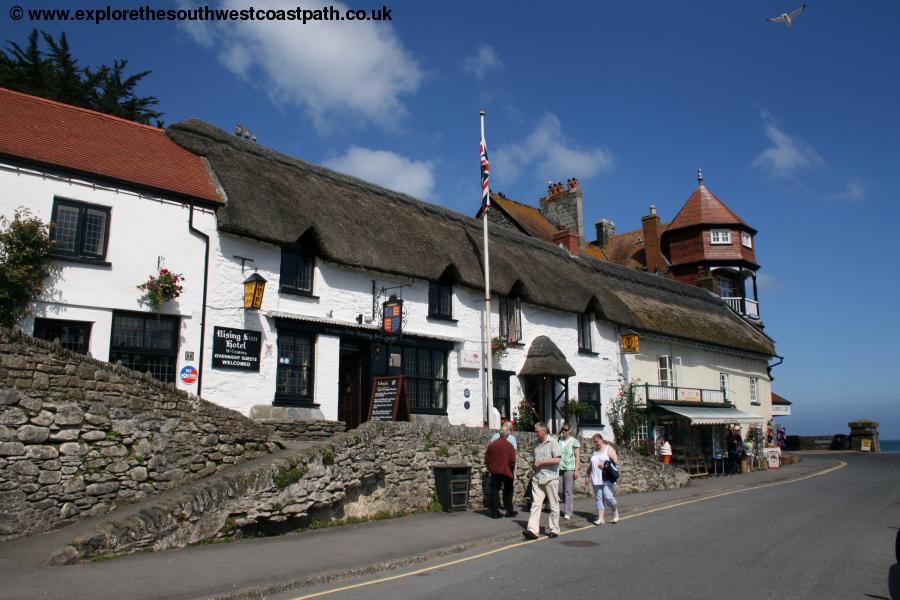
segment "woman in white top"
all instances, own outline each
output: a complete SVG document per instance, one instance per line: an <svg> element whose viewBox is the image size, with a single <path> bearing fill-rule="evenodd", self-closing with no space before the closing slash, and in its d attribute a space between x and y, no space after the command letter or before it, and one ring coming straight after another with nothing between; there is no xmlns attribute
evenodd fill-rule
<svg viewBox="0 0 900 600"><path fill-rule="evenodd" d="M586 474L590 479L595 493L598 516L594 521L594 525L603 525L606 505L614 509L612 522L617 523L619 519L619 514L616 500L613 493L615 484L604 480L603 475L603 467L609 459L618 462L618 457L614 448L606 444L601 434L597 433L592 438L594 447Z"/></svg>

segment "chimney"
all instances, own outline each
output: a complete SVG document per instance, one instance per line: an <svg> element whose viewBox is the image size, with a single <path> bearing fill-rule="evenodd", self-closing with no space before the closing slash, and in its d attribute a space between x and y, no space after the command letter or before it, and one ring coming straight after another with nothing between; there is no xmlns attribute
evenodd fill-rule
<svg viewBox="0 0 900 600"><path fill-rule="evenodd" d="M596 240L595 244L601 249L604 249L610 238L615 235L615 223L607 219L600 219L595 223L596 235Z"/></svg>
<svg viewBox="0 0 900 600"><path fill-rule="evenodd" d="M718 295L718 287L714 278L704 267L700 266L698 268L696 285L713 293Z"/></svg>
<svg viewBox="0 0 900 600"><path fill-rule="evenodd" d="M540 210L543 216L559 229L564 228L573 232L577 237L579 244L584 243L584 235L582 201L582 193L577 179L571 177L566 184L558 183L549 185L547 195L540 200Z"/></svg>
<svg viewBox="0 0 900 600"><path fill-rule="evenodd" d="M666 262L662 254L660 244L660 220L657 214L655 205L650 205L650 214L642 218L642 229L645 251L645 256L647 271L653 273L667 271Z"/></svg>
<svg viewBox="0 0 900 600"><path fill-rule="evenodd" d="M568 252L571 256L578 256L580 251L580 241L576 232L570 229L562 228L552 237L552 242L557 245L562 245Z"/></svg>

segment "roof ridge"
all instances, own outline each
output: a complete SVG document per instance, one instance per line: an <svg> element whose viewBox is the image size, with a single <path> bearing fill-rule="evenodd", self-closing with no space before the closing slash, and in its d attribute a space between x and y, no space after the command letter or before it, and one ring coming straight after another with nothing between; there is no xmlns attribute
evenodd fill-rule
<svg viewBox="0 0 900 600"><path fill-rule="evenodd" d="M3 87L0 87L0 93L6 93L26 99L53 106L79 112L128 125L146 129L158 133L165 135L165 129L137 122L94 110L34 95Z"/></svg>

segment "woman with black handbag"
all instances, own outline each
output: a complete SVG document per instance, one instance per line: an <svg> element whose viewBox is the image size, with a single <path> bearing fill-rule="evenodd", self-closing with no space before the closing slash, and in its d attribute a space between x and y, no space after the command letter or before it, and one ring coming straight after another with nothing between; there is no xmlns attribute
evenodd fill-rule
<svg viewBox="0 0 900 600"><path fill-rule="evenodd" d="M590 478L595 493L598 518L592 522L596 525L605 525L605 510L607 505L613 509L612 523L617 523L619 519L619 514L617 506L617 501L614 495L615 482L618 478L617 454L614 448L606 444L601 434L598 433L591 437L594 447L587 469L586 476Z"/></svg>

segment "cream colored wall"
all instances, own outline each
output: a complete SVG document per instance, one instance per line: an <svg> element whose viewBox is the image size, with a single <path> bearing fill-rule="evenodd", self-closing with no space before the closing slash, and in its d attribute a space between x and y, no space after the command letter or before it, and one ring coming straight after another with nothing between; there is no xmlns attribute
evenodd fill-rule
<svg viewBox="0 0 900 600"><path fill-rule="evenodd" d="M659 355L671 355L675 364L675 357L681 357L681 365L677 383L678 387L684 387L719 390L719 373L728 373L729 379L726 396L729 402L733 403L737 409L764 417L767 423L772 418L771 401L771 383L767 373L767 360L763 358L754 358L706 349L673 340L642 335L640 339L640 353L626 355L630 381L642 384L659 385L658 360ZM759 405L751 405L750 394L750 377L756 377L758 382L757 398Z"/></svg>

